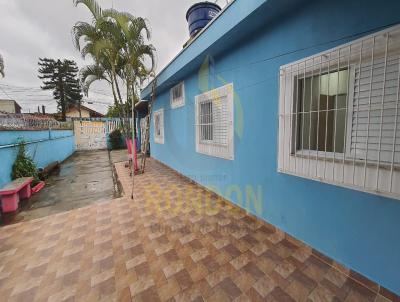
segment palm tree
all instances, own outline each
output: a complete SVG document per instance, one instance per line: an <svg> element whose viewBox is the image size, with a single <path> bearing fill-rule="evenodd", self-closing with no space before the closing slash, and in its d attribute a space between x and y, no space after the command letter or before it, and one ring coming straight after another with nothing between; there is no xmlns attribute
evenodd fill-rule
<svg viewBox="0 0 400 302"><path fill-rule="evenodd" d="M87 66L81 70L81 79L83 83L84 91L88 94L91 84L98 80L104 80L110 84L112 89L115 105L120 108L121 114L125 117L129 116L121 96L120 81L126 87L127 97L125 104L132 100L134 102L139 98L137 92L144 79L149 76L154 69L154 56L155 48L150 44L146 44L146 41L150 39L150 31L145 19L136 17L126 12L120 12L114 9L102 10L95 0L73 0L76 6L80 4L84 5L91 11L93 20L91 24L84 22L80 22L76 23L72 30L73 34L75 47L79 50L84 58L88 56L93 59L94 64ZM151 62L149 68L145 65L147 58ZM84 43L83 47L80 46L82 40Z"/></svg>
<svg viewBox="0 0 400 302"><path fill-rule="evenodd" d="M75 47L80 50L83 58L90 57L94 60L94 64L84 67L81 71L81 78L85 94L88 94L91 84L98 80L104 80L111 85L115 104L117 106L122 103L122 99L116 74L113 70L112 58L115 59L115 51L111 52L114 54L111 58L110 52L101 51L106 42L104 26L111 26L105 22L97 22L93 25L83 22L78 22L73 29ZM80 40L83 36L85 44L82 49L80 45Z"/></svg>
<svg viewBox="0 0 400 302"><path fill-rule="evenodd" d="M2 56L0 53L0 74L3 78L5 76L4 69L4 61Z"/></svg>
<svg viewBox="0 0 400 302"><path fill-rule="evenodd" d="M103 12L103 16L111 19L117 24L123 34L118 36L116 40L103 44L103 50L112 52L113 50L118 49L117 59L122 65L119 74L127 88L128 99L138 99L136 88L140 86L142 82L154 69L155 65L155 61L154 57L155 49L152 44L146 44L145 37L148 41L151 37L149 28L145 19L133 16L128 13L122 13L115 10L108 10ZM150 66L146 68L146 59L150 59Z"/></svg>

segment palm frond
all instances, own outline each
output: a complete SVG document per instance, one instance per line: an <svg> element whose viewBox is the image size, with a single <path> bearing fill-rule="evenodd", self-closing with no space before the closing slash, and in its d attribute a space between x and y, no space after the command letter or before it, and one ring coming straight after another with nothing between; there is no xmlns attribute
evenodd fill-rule
<svg viewBox="0 0 400 302"><path fill-rule="evenodd" d="M103 17L107 17L108 18L114 19L119 16L122 16L127 19L131 21L132 22L137 18L130 13L126 12L121 12L114 9L105 9L107 10L103 10Z"/></svg>
<svg viewBox="0 0 400 302"><path fill-rule="evenodd" d="M86 58L88 56L92 56L90 57L96 58L97 56L95 49L95 42L85 41L87 42L83 48L81 50L81 54L83 58Z"/></svg>
<svg viewBox="0 0 400 302"><path fill-rule="evenodd" d="M94 18L97 19L101 18L102 16L102 10L100 6L96 0L74 0L74 5L77 6L80 4L82 4L86 6L91 12Z"/></svg>
<svg viewBox="0 0 400 302"><path fill-rule="evenodd" d="M98 34L95 27L92 25L86 22L78 22L73 26L72 31L73 42L76 49L80 51L81 48L80 43L81 38L84 37L88 38L95 39Z"/></svg>
<svg viewBox="0 0 400 302"><path fill-rule="evenodd" d="M83 91L87 97L89 90L90 86L96 81L99 81L104 80L110 83L110 80L107 78L105 69L100 65L98 64L92 64L94 65L89 65L81 69L80 73L80 77L82 85Z"/></svg>
<svg viewBox="0 0 400 302"><path fill-rule="evenodd" d="M113 56L114 58L115 50L114 45L111 40L107 39L100 39L95 42L93 46L95 56L98 58L103 55L111 59Z"/></svg>
<svg viewBox="0 0 400 302"><path fill-rule="evenodd" d="M134 22L131 22L129 29L130 35L137 38L141 37L142 33L143 32L144 32L147 39L149 40L151 37L151 31L148 24L147 20L143 18L139 17L137 17Z"/></svg>

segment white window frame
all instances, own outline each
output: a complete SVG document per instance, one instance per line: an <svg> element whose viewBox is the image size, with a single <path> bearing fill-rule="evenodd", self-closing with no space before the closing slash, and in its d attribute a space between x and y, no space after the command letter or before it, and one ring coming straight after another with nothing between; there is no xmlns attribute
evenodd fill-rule
<svg viewBox="0 0 400 302"><path fill-rule="evenodd" d="M181 82L170 89L170 105L172 109L176 109L185 105L185 88L184 81ZM179 87L180 87L181 91L181 97L179 98L174 99L173 94L173 90Z"/></svg>
<svg viewBox="0 0 400 302"><path fill-rule="evenodd" d="M164 110L162 109L160 109L156 111L155 110L153 119L154 131L154 142L160 144L164 144ZM160 135L157 134L156 117L159 117L160 125Z"/></svg>
<svg viewBox="0 0 400 302"><path fill-rule="evenodd" d="M229 160L234 160L234 96L233 83L226 85L199 95L195 97L195 130L196 134L195 138L196 148L196 152L210 156L221 158ZM200 105L210 101L215 106L225 106L219 111L212 109L212 130L213 140L201 140L201 130L204 124L200 124ZM219 121L214 120L217 114L226 114L223 117L224 121L218 120ZM223 135L223 143L217 140ZM219 128L215 129L217 124ZM224 127L222 131L220 127Z"/></svg>
<svg viewBox="0 0 400 302"><path fill-rule="evenodd" d="M400 121L400 102L399 98L400 84L400 24L387 29L361 38L306 58L281 66L280 72L279 103L278 172L284 173L322 182L393 198L400 199L400 188L394 184L400 183L400 163L398 159L399 148L394 147L400 143L399 129ZM300 79L325 74L326 70L330 73L347 68L348 75L347 103L344 134L344 148L343 153L311 150L306 146L299 150L296 145L296 141L298 134L298 114L295 109L300 98L296 97L296 87L294 83ZM382 99L382 105L374 101L372 110L371 101L372 89L377 93L377 88L369 88L368 122L363 121L361 125L367 128L356 128L359 117L355 118L354 113L361 112L360 108L354 108L357 99L361 98L360 90L356 91L356 72L360 73L373 66L369 81L374 85L381 74L375 71L382 57L385 62L383 72L381 93L372 97ZM382 130L389 120L383 117L390 109L384 109L387 103L394 102L386 100L385 87L390 85L385 82L387 62L396 60L393 66L398 63L398 67L394 69L398 78L398 82L393 89L397 89L397 97L394 104L396 111L395 117L396 123L391 120L390 128L385 128L384 132L391 131L393 138L393 149L389 151L382 149L374 152L368 144L368 133L370 128L377 132L374 127L378 127L380 134L376 144L376 134L371 134L371 145L388 146L388 139L383 143ZM354 145L360 144L357 140L353 141L355 132L359 133L363 131L367 133L364 149L357 149ZM380 111L380 122L369 120L371 110ZM365 96L361 106L365 106ZM368 50L373 55L368 56ZM375 109L379 104L381 109ZM358 83L359 86L367 84ZM388 156L388 151L393 155Z"/></svg>

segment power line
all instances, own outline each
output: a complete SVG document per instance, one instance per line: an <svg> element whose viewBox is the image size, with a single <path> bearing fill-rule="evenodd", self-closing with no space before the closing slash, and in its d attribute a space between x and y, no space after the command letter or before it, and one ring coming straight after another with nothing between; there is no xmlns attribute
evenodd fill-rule
<svg viewBox="0 0 400 302"><path fill-rule="evenodd" d="M5 84L0 84L0 86L6 87L13 92L20 92L33 91L35 90L39 92L40 91L46 91L46 90L39 87L25 86L21 86ZM88 92L90 92L95 94L104 95L102 96L114 97L109 93L108 93L103 90L95 89L97 90L93 89Z"/></svg>
<svg viewBox="0 0 400 302"><path fill-rule="evenodd" d="M1 86L0 88L5 94L6 95L10 98L12 98Z"/></svg>

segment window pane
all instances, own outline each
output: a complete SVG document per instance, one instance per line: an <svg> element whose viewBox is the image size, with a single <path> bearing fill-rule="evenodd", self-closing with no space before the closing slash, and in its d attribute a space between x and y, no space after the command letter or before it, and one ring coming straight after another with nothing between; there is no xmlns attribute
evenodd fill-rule
<svg viewBox="0 0 400 302"><path fill-rule="evenodd" d="M297 150L309 150L344 153L345 138L348 79L348 70L344 70L322 75L318 75L297 80L297 92L296 117L295 121L297 124L296 144Z"/></svg>
<svg viewBox="0 0 400 302"><path fill-rule="evenodd" d="M182 86L180 83L179 85L174 87L173 90L173 100L177 100L177 99L181 98L182 94Z"/></svg>
<svg viewBox="0 0 400 302"><path fill-rule="evenodd" d="M212 103L213 102L209 101L208 102L204 102L200 104L200 139L204 141L212 141L213 139L213 110Z"/></svg>
<svg viewBox="0 0 400 302"><path fill-rule="evenodd" d="M160 117L157 113L157 115L155 115L155 124L156 136L161 136L160 121Z"/></svg>

